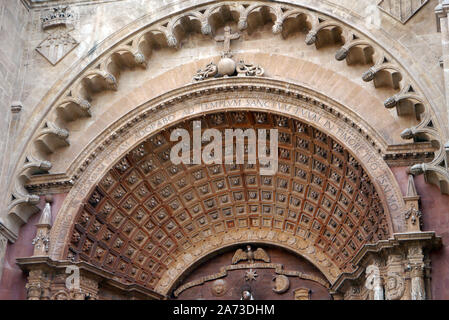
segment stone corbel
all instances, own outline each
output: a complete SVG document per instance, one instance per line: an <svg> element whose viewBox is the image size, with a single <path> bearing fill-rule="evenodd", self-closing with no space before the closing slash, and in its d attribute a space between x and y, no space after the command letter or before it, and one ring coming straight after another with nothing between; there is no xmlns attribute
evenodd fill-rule
<svg viewBox="0 0 449 320"><path fill-rule="evenodd" d="M403 76L395 65L391 63L389 59L384 56L376 62L376 64L363 73L362 77L363 81L368 82L373 81L376 88L385 86L389 87L393 89L400 89L400 81L402 80Z"/></svg>
<svg viewBox="0 0 449 320"><path fill-rule="evenodd" d="M36 136L35 142L40 148L43 152L48 154L52 153L56 150L61 147L69 146L68 138L70 133L66 130L59 127L55 124L51 122L46 122L44 126L37 137Z"/></svg>
<svg viewBox="0 0 449 320"><path fill-rule="evenodd" d="M384 103L385 107L389 109L396 108L398 116L405 116L411 114L413 114L419 122L421 119L420 114L424 112L424 104L422 98L416 94L412 86L407 84L401 91L401 92L387 99Z"/></svg>
<svg viewBox="0 0 449 320"><path fill-rule="evenodd" d="M29 217L30 217L38 211L37 205L39 204L40 200L39 196L29 194L23 186L17 185L15 191L11 195L11 201L7 209L8 211L8 215L6 221L6 228L10 228L10 230L13 234L18 235L20 226L28 221Z"/></svg>
<svg viewBox="0 0 449 320"><path fill-rule="evenodd" d="M91 104L86 99L70 97L68 97L58 104L57 109L63 119L68 122L73 121L80 118L91 117Z"/></svg>

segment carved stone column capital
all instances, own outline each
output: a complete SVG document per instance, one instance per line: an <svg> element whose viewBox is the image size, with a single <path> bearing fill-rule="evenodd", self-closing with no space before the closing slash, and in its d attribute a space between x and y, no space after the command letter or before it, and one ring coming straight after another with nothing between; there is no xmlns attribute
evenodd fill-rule
<svg viewBox="0 0 449 320"><path fill-rule="evenodd" d="M426 298L424 278L424 271L425 267L424 258L422 247L418 244L408 247L408 264L406 270L409 272L411 280L411 300L425 300Z"/></svg>
<svg viewBox="0 0 449 320"><path fill-rule="evenodd" d="M40 269L29 270L28 281L26 285L27 293L27 300L44 300L48 299L50 294L49 287L49 282L45 275L44 271Z"/></svg>

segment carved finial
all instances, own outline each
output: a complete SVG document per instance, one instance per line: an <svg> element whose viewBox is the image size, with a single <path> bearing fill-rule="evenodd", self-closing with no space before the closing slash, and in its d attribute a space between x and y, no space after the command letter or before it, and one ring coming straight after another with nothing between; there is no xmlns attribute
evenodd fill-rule
<svg viewBox="0 0 449 320"><path fill-rule="evenodd" d="M52 221L51 204L53 201L53 197L49 195L44 198L46 203L41 215L38 223L36 226L37 231L36 232L36 236L31 243L34 245L34 256L45 256L49 253L50 239L50 232L52 225Z"/></svg>
<svg viewBox="0 0 449 320"><path fill-rule="evenodd" d="M53 202L53 198L50 194L45 197L45 201L46 203L41 215L38 225L41 226L46 226L51 228L52 224L52 220L51 205Z"/></svg>
<svg viewBox="0 0 449 320"><path fill-rule="evenodd" d="M421 231L422 221L422 213L419 209L419 200L420 198L417 192L416 187L414 181L414 175L410 172L409 174L407 190L406 196L404 196L404 199L406 207L404 214L407 230L409 232L417 232Z"/></svg>

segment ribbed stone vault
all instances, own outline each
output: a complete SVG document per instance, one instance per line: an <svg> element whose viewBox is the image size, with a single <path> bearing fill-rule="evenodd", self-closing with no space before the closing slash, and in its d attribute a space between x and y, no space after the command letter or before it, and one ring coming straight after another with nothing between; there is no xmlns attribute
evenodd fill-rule
<svg viewBox="0 0 449 320"><path fill-rule="evenodd" d="M389 237L388 221L376 190L362 166L344 147L325 134L302 122L274 114L242 111L211 114L177 124L152 136L116 163L94 188L79 212L71 231L72 236L66 250L66 257L73 261L85 261L113 273L124 282L138 284L155 290L165 272L174 267L180 256L221 235L241 230L271 230L311 244L342 271L351 272L354 268L350 261L363 246ZM202 120L202 129L213 128L223 131L230 128L279 129L279 170L275 176L260 176L259 165L173 165L169 158L171 147L177 142L170 142L170 134L173 129L181 127L191 131L193 120Z"/></svg>

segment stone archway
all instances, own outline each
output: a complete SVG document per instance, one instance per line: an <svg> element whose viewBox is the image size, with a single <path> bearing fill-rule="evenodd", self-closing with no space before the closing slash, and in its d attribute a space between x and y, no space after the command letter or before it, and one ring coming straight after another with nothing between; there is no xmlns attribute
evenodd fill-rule
<svg viewBox="0 0 449 320"><path fill-rule="evenodd" d="M154 253L167 261L168 265L159 265L159 274L144 271L142 267L132 269L129 257L123 260L124 268L135 276L143 276L147 282L151 278L157 279L148 287L160 294L167 295L179 277L199 259L204 258L218 247L255 242L280 245L294 251L312 262L333 284L342 273L357 270L348 262L367 241L386 239L395 231L402 228L401 218L402 198L388 168L377 152L374 142L355 129L352 122L342 109L338 111L307 96L286 91L282 92L265 88L263 94L242 87L232 93L226 91L227 85L222 85L219 91L192 98L192 94L188 94L189 99L175 99L176 103L154 111L150 120L148 116L136 116L132 130L108 140L108 148L103 147L72 189L52 230L51 243L51 257L55 260L69 258L100 265L107 256L108 245L98 238L105 235L106 230L105 223L120 216L117 205L123 205L136 214L128 220L135 226L129 228L129 235L140 237L141 244L147 244L150 235L139 234L144 226L137 227L137 205L141 198L122 194L124 203L112 201L112 192L127 193L130 181L118 181L129 177L129 173L138 172L137 176L132 178L136 186L150 178L156 178L150 171L146 175L140 159L133 159L140 151L147 156L150 150L155 148L156 137L178 123L191 120L199 116L204 118L208 126L221 117L228 123L244 109L248 124L257 124L255 114L265 115L265 127L276 127L290 135L290 141L285 148L291 152L289 160L280 160L287 168L280 168L281 176L283 170L288 184L285 200L297 204L296 212L285 207L284 214L296 215L296 223L288 223L288 218L281 220L282 227L276 230L274 218L264 231L262 215L257 215L254 220L249 219L251 207L243 202L245 221L236 230L227 230L223 211L217 212L222 228L222 235L214 229L202 230L198 245L189 237L190 245L175 256L167 254L167 247L157 254L157 247ZM362 232L368 233L356 240L356 231L346 234L339 245L348 247L329 256L321 232L325 232L324 226L330 222L331 211L340 208L340 220L335 229L335 233L340 231L338 224L347 223ZM179 199L178 205L171 201L167 205L177 209L166 208L164 213L161 204L164 198L159 198L155 210L161 214L161 222L175 224L174 230L179 229L177 219L181 219L183 200ZM199 188L207 184L211 191L218 192L208 179L200 178L195 190L194 201L201 204L200 211L206 224L213 228L213 213L206 209L208 199L204 199ZM308 205L312 208L308 223L311 230L314 222L318 236L308 230L312 240L302 231L302 237L297 237L299 222L303 208ZM275 178L268 187L270 200L265 201L274 215L278 195L276 183L285 183ZM357 226L344 220L358 201L367 201L363 206L364 217L353 210L352 214L362 219ZM132 258L138 258L139 248L132 245L128 238L119 240L120 249L128 251ZM111 226L111 241L120 238L128 216L126 212L116 227ZM250 196L251 186L243 188L245 169L238 167L238 171L241 178L238 191L245 200ZM236 201L229 179L235 174L223 168L222 177L226 179L228 201ZM264 205L261 180L257 177L257 211L262 213ZM306 154L296 154L296 142L308 143ZM115 211L108 218L102 213L108 200ZM162 165L165 169L161 173L167 178L185 176L177 172L171 173ZM157 188L156 181L147 180L145 193ZM300 160L301 156L310 157L305 170L301 170ZM120 269L120 253L113 257L111 263ZM168 241L171 237L165 231L159 235L161 241ZM214 193L215 203L210 206L225 209ZM337 188L329 188L332 175L336 180ZM203 167L203 174L208 178L212 168ZM360 197L361 188L373 195ZM160 154L153 154L153 162L161 161ZM321 209L323 214L321 224L316 216ZM187 218L197 224L202 222L196 220L188 213ZM194 205L187 204L184 209L194 211ZM235 205L231 205L232 216L236 218ZM320 207L331 202L330 208L325 210ZM369 231L370 225L376 232L363 231L364 225ZM158 198L165 192L166 185L158 193ZM189 174L195 174L189 169L182 169ZM214 233L213 241L205 240ZM342 207L336 203L340 201L347 204ZM222 84L228 80L213 80ZM116 189L123 182L123 190ZM182 227L186 234L193 233ZM171 193L177 189L173 183ZM314 176L318 184L313 186ZM332 196L325 196L326 192L331 192ZM234 218L234 226L240 223ZM146 256L142 264L150 260ZM235 103L234 96L241 100ZM120 173L120 167L125 168L124 172ZM95 255L100 257L96 264ZM158 227L157 218L153 224ZM97 235L90 232L97 229ZM370 202L376 198L376 204ZM170 241L163 244L170 246ZM233 79L234 85L239 82Z"/></svg>
<svg viewBox="0 0 449 320"><path fill-rule="evenodd" d="M17 162L20 183L10 185L12 194L8 217L15 229L31 215L39 198L31 191L63 187L69 192L48 239L50 259L61 265L72 263L93 268L96 278L113 280L114 286L136 288L154 297L165 297L174 290L180 277L218 248L253 243L280 246L289 249L315 265L331 284L338 289L346 279L355 279L366 269L362 259L368 251L380 251L405 239L396 234L410 230L405 221L407 214L415 219L419 214L414 204L406 208L396 181L384 160L389 143L382 138L379 123L388 128L386 121L363 121L371 117L354 108L358 96L342 101L325 87L323 94L292 82L303 83L296 78L272 73L269 77L287 79L288 82L260 78L208 80L203 83L186 83L184 77L170 86L161 87L147 103L119 94L127 108L107 120L97 114L92 126L100 129L71 148L66 148L69 134L91 116L91 106L101 104L101 91L118 90L118 79L127 68L146 67L149 60L147 49L177 47L178 41L184 39L183 28L209 35L222 24L208 24L218 11L229 7L217 5L195 12L183 12L125 37L95 60L55 97L48 95L54 102L43 101L41 105L49 108L48 113L36 127L23 155L25 164ZM400 117L410 107L420 124L404 132L402 137L408 139L424 133L426 140L437 132L431 107L420 117L425 100L412 78L375 43L363 40L348 26L313 13L278 4L274 6L256 5L236 7L239 14L233 25L242 30L246 30L253 16L270 11L274 34L288 33L290 15L309 18L312 23L305 36L305 43L320 49L327 40L340 47L334 58L349 63L359 59L368 69L363 75L363 82L374 81L374 87L391 87L388 92L401 91L384 102L387 108L396 107ZM171 168L162 161L166 149L166 132L173 127L201 116L209 126L220 128L219 120L233 126L242 112L249 126L279 127L290 139L283 142L279 175L267 179L257 174L257 168L222 166L213 178L215 167L202 166L196 171L189 167ZM72 164L50 177L41 173L48 173L55 149L66 151L75 158ZM412 247L406 259L422 260L421 247ZM165 80L180 70L191 70L194 62L164 73ZM300 61L283 57L285 70ZM189 177L185 187L175 186L181 176ZM351 77L338 77L346 89ZM221 179L227 187L223 192L216 183ZM371 56L373 49L379 55L374 62ZM415 278L423 278L420 270L416 269ZM184 216L197 230L182 221ZM261 54L259 58L267 59L275 56ZM260 124L256 115L266 115ZM333 31L338 37L325 39ZM394 264L394 272L405 269ZM441 148L437 160L445 157ZM33 151L45 151L35 158ZM354 85L359 96L365 93ZM425 166L411 171L427 171ZM146 90L136 85L131 90ZM400 130L400 124L388 132ZM158 166L155 172L149 169L153 165ZM416 240L421 234L405 240ZM90 288L96 296L99 290Z"/></svg>

